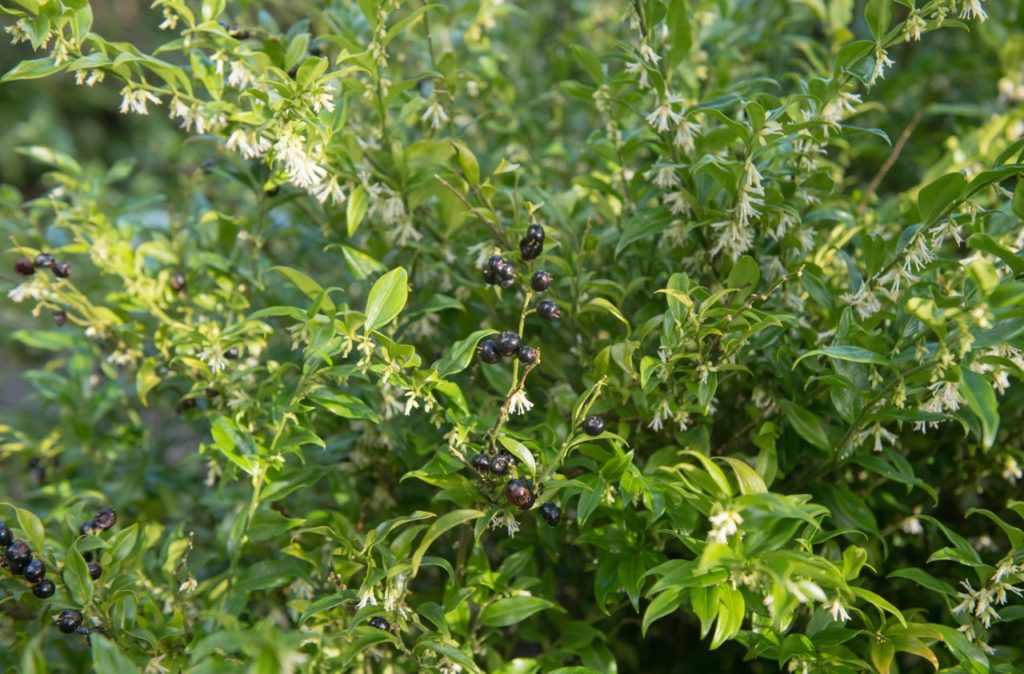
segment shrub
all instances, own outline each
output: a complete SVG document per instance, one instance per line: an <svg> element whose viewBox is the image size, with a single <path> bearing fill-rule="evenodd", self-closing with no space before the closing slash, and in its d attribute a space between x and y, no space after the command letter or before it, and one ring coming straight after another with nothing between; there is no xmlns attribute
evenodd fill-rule
<svg viewBox="0 0 1024 674"><path fill-rule="evenodd" d="M611 672L616 671L1021 672L1024 556L1020 377L1024 374L1022 120L1024 45L1018 4L975 0L790 2L685 0L436 3L167 0L119 25L116 5L82 0L0 1L19 54L2 87L19 154L3 159L2 226L10 239L5 386L14 393L0 429L6 553L0 581L4 671L193 672Z"/></svg>

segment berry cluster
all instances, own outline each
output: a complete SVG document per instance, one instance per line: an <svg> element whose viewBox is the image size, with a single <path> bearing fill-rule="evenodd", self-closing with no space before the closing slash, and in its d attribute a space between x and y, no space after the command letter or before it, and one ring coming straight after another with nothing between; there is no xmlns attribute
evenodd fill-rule
<svg viewBox="0 0 1024 674"><path fill-rule="evenodd" d="M522 259L529 261L534 260L542 254L545 237L545 233L542 225L534 224L529 227L526 234L521 240L519 244L520 252Z"/></svg>
<svg viewBox="0 0 1024 674"><path fill-rule="evenodd" d="M33 584L32 590L34 595L42 600L54 595L56 589L53 582L45 578L46 572L46 566L39 560L33 558L33 553L26 542L14 539L13 533L4 522L0 522L0 546L5 547L5 556L0 560L0 564L13 574L23 576L28 582Z"/></svg>
<svg viewBox="0 0 1024 674"><path fill-rule="evenodd" d="M34 261L27 258L19 258L15 263L15 270L19 275L28 276L34 274L36 269L50 269L55 276L59 278L68 278L71 273L71 267L69 263L62 263L57 261L51 254L43 252L36 256Z"/></svg>
<svg viewBox="0 0 1024 674"><path fill-rule="evenodd" d="M483 278L488 285L497 285L502 288L506 289L510 288L514 285L516 276L516 269L514 265L503 257L499 255L493 255L489 260L483 271Z"/></svg>
<svg viewBox="0 0 1024 674"><path fill-rule="evenodd" d="M113 527L116 523L117 519L116 510L112 507L108 506L99 510L95 516L81 525L80 532L83 535L92 534L106 531ZM92 553L88 551L82 554L88 566L89 575L93 580L97 580L101 577L103 570L99 563L94 561Z"/></svg>

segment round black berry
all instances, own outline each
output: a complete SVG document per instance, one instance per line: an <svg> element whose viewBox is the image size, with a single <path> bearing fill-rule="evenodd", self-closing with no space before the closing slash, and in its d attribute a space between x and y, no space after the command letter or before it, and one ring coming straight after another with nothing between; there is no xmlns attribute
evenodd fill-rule
<svg viewBox="0 0 1024 674"><path fill-rule="evenodd" d="M224 353L224 357L230 360L234 360L238 358L240 354L238 347L229 347Z"/></svg>
<svg viewBox="0 0 1024 674"><path fill-rule="evenodd" d="M388 622L383 618L378 616L373 618L369 622L370 626L385 631L390 631L390 626Z"/></svg>
<svg viewBox="0 0 1024 674"><path fill-rule="evenodd" d="M58 327L62 327L66 324L67 320L67 313L62 310L58 310L53 313L53 316L55 323Z"/></svg>
<svg viewBox="0 0 1024 674"><path fill-rule="evenodd" d="M14 572L19 574L23 571L25 567L32 559L32 554L28 545L23 540L15 540L7 546L6 553L7 560L18 570Z"/></svg>
<svg viewBox="0 0 1024 674"><path fill-rule="evenodd" d="M9 529L5 523L0 522L0 545L5 547L9 545L13 540L13 532Z"/></svg>
<svg viewBox="0 0 1024 674"><path fill-rule="evenodd" d="M177 272L171 276L169 283L172 290L179 292L185 288L186 284L186 279L183 273Z"/></svg>
<svg viewBox="0 0 1024 674"><path fill-rule="evenodd" d="M489 266L484 268L483 273L483 279L487 285L494 285L499 282L500 279L497 273Z"/></svg>
<svg viewBox="0 0 1024 674"><path fill-rule="evenodd" d="M530 226L529 226L525 237L523 238L533 241L537 241L543 243L545 239L545 233L544 229L541 225L535 224Z"/></svg>
<svg viewBox="0 0 1024 674"><path fill-rule="evenodd" d="M561 311L557 304L550 300L542 300L537 306L537 312L540 317L546 320L551 321L559 319L561 316Z"/></svg>
<svg viewBox="0 0 1024 674"><path fill-rule="evenodd" d="M15 270L18 275L27 276L34 274L35 266L31 260L23 257L15 261Z"/></svg>
<svg viewBox="0 0 1024 674"><path fill-rule="evenodd" d="M66 634L75 633L82 624L83 616L81 612L71 609L62 610L55 621L60 631Z"/></svg>
<svg viewBox="0 0 1024 674"><path fill-rule="evenodd" d="M473 468L480 472L485 472L489 470L491 466L491 461L485 454L479 454L474 456L471 462Z"/></svg>
<svg viewBox="0 0 1024 674"><path fill-rule="evenodd" d="M34 264L36 268L53 268L56 263L55 259L50 253L39 253L35 259Z"/></svg>
<svg viewBox="0 0 1024 674"><path fill-rule="evenodd" d="M68 278L71 274L71 265L68 263L59 263L54 266L52 270L55 276L59 278Z"/></svg>
<svg viewBox="0 0 1024 674"><path fill-rule="evenodd" d="M496 344L497 352L504 356L511 356L517 353L521 345L521 339L517 333L510 331L504 331L499 334Z"/></svg>
<svg viewBox="0 0 1024 674"><path fill-rule="evenodd" d="M531 276L531 286L534 291L538 292L542 292L548 289L552 283L552 277L550 273L545 270L538 270Z"/></svg>
<svg viewBox="0 0 1024 674"><path fill-rule="evenodd" d="M597 436L602 434L605 429L605 423L602 417L595 415L591 415L583 422L583 429L586 434L592 436Z"/></svg>
<svg viewBox="0 0 1024 674"><path fill-rule="evenodd" d="M96 528L94 520L88 520L80 526L80 534L85 535L90 534Z"/></svg>
<svg viewBox="0 0 1024 674"><path fill-rule="evenodd" d="M94 580L98 580L101 576L103 571L101 566L97 563L93 562L89 562L87 565L90 577Z"/></svg>
<svg viewBox="0 0 1024 674"><path fill-rule="evenodd" d="M541 505L539 510L542 517L550 526L554 527L560 522L561 516L561 510L557 505L552 502L547 502Z"/></svg>
<svg viewBox="0 0 1024 674"><path fill-rule="evenodd" d="M512 464L511 457L507 455L501 454L492 459L490 463L490 468L491 472L497 475L504 475L508 473Z"/></svg>
<svg viewBox="0 0 1024 674"><path fill-rule="evenodd" d="M27 563L22 573L28 582L35 583L45 578L46 570L45 566L40 560L34 559Z"/></svg>
<svg viewBox="0 0 1024 674"><path fill-rule="evenodd" d="M90 551L84 551L86 552L82 552L82 554L84 561L89 562L93 560L93 553Z"/></svg>
<svg viewBox="0 0 1024 674"><path fill-rule="evenodd" d="M506 277L499 280L497 285L504 289L508 289L515 285L515 277Z"/></svg>
<svg viewBox="0 0 1024 674"><path fill-rule="evenodd" d="M520 255L523 260L529 261L535 259L540 256L543 250L543 242L533 239L524 239L519 243Z"/></svg>
<svg viewBox="0 0 1024 674"><path fill-rule="evenodd" d="M506 497L510 503L521 509L528 509L532 506L535 499L529 487L522 480L514 479L508 482L505 489Z"/></svg>
<svg viewBox="0 0 1024 674"><path fill-rule="evenodd" d="M41 599L45 599L51 597L55 594L55 586L53 582L48 580L42 580L34 585L32 589L34 596Z"/></svg>
<svg viewBox="0 0 1024 674"><path fill-rule="evenodd" d="M522 345L518 351L518 357L521 362L527 365L535 364L539 360L540 354L540 350L532 346Z"/></svg>
<svg viewBox="0 0 1024 674"><path fill-rule="evenodd" d="M490 364L498 363L501 359L501 355L498 351L495 343L493 340L487 339L478 344L477 349L477 353L480 359L484 362Z"/></svg>
<svg viewBox="0 0 1024 674"><path fill-rule="evenodd" d="M487 267L498 277L503 277L507 275L507 272L510 265L501 255L494 255L488 260Z"/></svg>
<svg viewBox="0 0 1024 674"><path fill-rule="evenodd" d="M94 517L94 523L97 528L105 531L111 529L116 523L117 519L116 510L112 507L108 506L101 509Z"/></svg>

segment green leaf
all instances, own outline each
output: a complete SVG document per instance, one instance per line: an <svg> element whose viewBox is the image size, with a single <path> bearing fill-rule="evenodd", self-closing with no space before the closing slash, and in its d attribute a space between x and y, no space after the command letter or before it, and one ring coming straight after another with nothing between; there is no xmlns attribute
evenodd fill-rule
<svg viewBox="0 0 1024 674"><path fill-rule="evenodd" d="M734 637L739 631L745 616L745 603L742 593L728 585L719 586L719 606L717 623L710 647L711 651L716 649L726 641Z"/></svg>
<svg viewBox="0 0 1024 674"><path fill-rule="evenodd" d="M486 606L480 614L480 624L487 627L504 627L516 624L536 613L554 606L553 602L537 597L517 596L498 600Z"/></svg>
<svg viewBox="0 0 1024 674"><path fill-rule="evenodd" d="M32 512L18 507L10 503L4 502L0 502L0 506L4 506L13 511L20 527L24 533L27 542L32 549L37 550L42 550L45 542L45 529L41 520Z"/></svg>
<svg viewBox="0 0 1024 674"><path fill-rule="evenodd" d="M143 406L147 406L147 394L160 383L161 378L156 372L156 358L147 358L143 362L138 371L136 377L136 391Z"/></svg>
<svg viewBox="0 0 1024 674"><path fill-rule="evenodd" d="M817 416L804 408L788 400L780 399L779 402L784 415L789 423L797 432L802 437L814 446L826 451L831 450L831 442Z"/></svg>
<svg viewBox="0 0 1024 674"><path fill-rule="evenodd" d="M45 57L38 59L21 61L14 67L8 71L0 78L0 82L10 82L20 80L33 79L45 77L62 70L63 65L54 65L53 60L49 57Z"/></svg>
<svg viewBox="0 0 1024 674"><path fill-rule="evenodd" d="M323 288L314 280L305 274L289 267L281 266L274 266L267 271L275 271L283 275L299 290L311 300L317 300L322 296L321 306L328 315L333 315L336 311L335 306L328 293L325 293Z"/></svg>
<svg viewBox="0 0 1024 674"><path fill-rule="evenodd" d="M365 331L369 333L388 324L399 314L406 303L408 295L407 278L407 273L404 268L399 267L388 272L380 277L374 284L370 291L365 312L366 318Z"/></svg>
<svg viewBox="0 0 1024 674"><path fill-rule="evenodd" d="M875 593L862 587L854 586L849 586L852 593L871 604L881 611L887 612L894 616L905 628L907 624L902 612L886 599Z"/></svg>
<svg viewBox="0 0 1024 674"><path fill-rule="evenodd" d="M732 468L737 478L741 494L758 494L767 492L767 487L764 481L758 473L750 466L742 460L731 457L720 457L720 460L727 462Z"/></svg>
<svg viewBox="0 0 1024 674"><path fill-rule="evenodd" d="M535 475L537 470L535 458L528 448L520 442L502 433L498 435L498 440L502 445L507 450L521 462L527 475Z"/></svg>
<svg viewBox="0 0 1024 674"><path fill-rule="evenodd" d="M1000 421L997 400L993 388L985 377L966 368L961 368L961 378L959 389L967 402L969 409L977 415L982 425L983 436L982 440L986 449L991 448L995 442Z"/></svg>
<svg viewBox="0 0 1024 674"><path fill-rule="evenodd" d="M891 0L869 0L865 9L865 18L876 42L880 42L888 31L892 16Z"/></svg>
<svg viewBox="0 0 1024 674"><path fill-rule="evenodd" d="M743 255L735 264L729 274L726 282L727 288L739 290L732 298L732 306L741 306L746 299L752 294L760 280L760 272L758 264L751 256Z"/></svg>
<svg viewBox="0 0 1024 674"><path fill-rule="evenodd" d="M116 645L100 634L93 633L90 637L91 644L93 665L96 674L139 674L140 668L121 652Z"/></svg>
<svg viewBox="0 0 1024 674"><path fill-rule="evenodd" d="M70 547L65 558L62 576L64 583L77 605L85 607L92 599L94 590L92 581L87 564L81 554L76 547Z"/></svg>
<svg viewBox="0 0 1024 674"><path fill-rule="evenodd" d="M368 209L370 201L368 192L364 186L360 185L352 193L349 197L346 209L346 218L347 234L351 238L358 229Z"/></svg>
<svg viewBox="0 0 1024 674"><path fill-rule="evenodd" d="M644 613L642 621L642 634L645 636L650 625L659 619L676 611L679 607L682 601L682 591L677 588L673 588L657 595L650 603Z"/></svg>
<svg viewBox="0 0 1024 674"><path fill-rule="evenodd" d="M604 82L604 74L600 62L593 52L584 46L577 44L571 44L570 48L576 61L587 73L595 83L599 85Z"/></svg>
<svg viewBox="0 0 1024 674"><path fill-rule="evenodd" d="M429 528L424 535L411 560L412 575L416 575L423 558L431 544L446 531L463 523L480 517L484 515L482 511L470 509L463 509L454 511L446 514L437 519Z"/></svg>
<svg viewBox="0 0 1024 674"><path fill-rule="evenodd" d="M965 177L959 172L945 175L922 188L918 196L918 209L922 225L927 225L943 214L961 197L967 185Z"/></svg>
<svg viewBox="0 0 1024 674"><path fill-rule="evenodd" d="M951 597L955 596L956 592L955 588L946 582L936 578L927 572L917 568L909 567L908 568L898 569L890 573L887 577L892 578L901 578L909 580L931 591Z"/></svg>
<svg viewBox="0 0 1024 674"><path fill-rule="evenodd" d="M668 8L667 23L669 31L671 48L668 61L668 66L670 70L686 60L692 45L692 32L689 13L688 0L670 0Z"/></svg>
<svg viewBox="0 0 1024 674"><path fill-rule="evenodd" d="M377 424L381 423L381 418L377 411L369 407L364 401L351 395L337 391L320 391L308 398L314 402L322 406L332 413L342 418L355 419L365 419Z"/></svg>
<svg viewBox="0 0 1024 674"><path fill-rule="evenodd" d="M890 365L890 361L882 355L861 347L850 345L836 345L809 351L803 354L793 362L792 370L804 359L812 356L823 355L833 359L851 362L885 365Z"/></svg>
<svg viewBox="0 0 1024 674"><path fill-rule="evenodd" d="M452 141L452 144L455 148L459 165L467 180L474 185L479 185L480 179L480 170L479 163L476 157L462 141Z"/></svg>
<svg viewBox="0 0 1024 674"><path fill-rule="evenodd" d="M467 337L456 342L445 356L438 360L431 366L443 380L466 369L472 361L478 343L485 337L497 333L492 329L482 329L474 332Z"/></svg>

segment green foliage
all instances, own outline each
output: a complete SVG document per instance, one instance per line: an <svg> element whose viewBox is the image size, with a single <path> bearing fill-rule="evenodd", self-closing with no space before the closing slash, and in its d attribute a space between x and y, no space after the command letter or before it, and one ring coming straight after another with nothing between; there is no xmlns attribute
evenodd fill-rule
<svg viewBox="0 0 1024 674"><path fill-rule="evenodd" d="M613 672L618 671L1021 672L1024 562L1021 378L1024 374L1024 140L1024 28L1018 3L972 0L799 2L686 0L432 3L162 0L121 26L116 3L81 0L0 0L8 33L19 46L0 87L17 152L1 158L0 220L13 260L51 252L71 275L5 273L5 408L0 422L1 518L46 565L57 595L38 600L25 579L0 571L0 669L27 672ZM478 355L503 331L517 332L541 357L486 365ZM494 254L516 266L513 283L487 285L481 274ZM53 618L63 609L81 610L89 637L59 632ZM536 224L546 233L541 257L521 254L519 241ZM81 526L107 503L120 514L112 530ZM555 278L549 290L532 290L530 275L543 267ZM562 317L544 321L540 300L556 301ZM513 464L506 475L484 467L501 456Z"/></svg>

